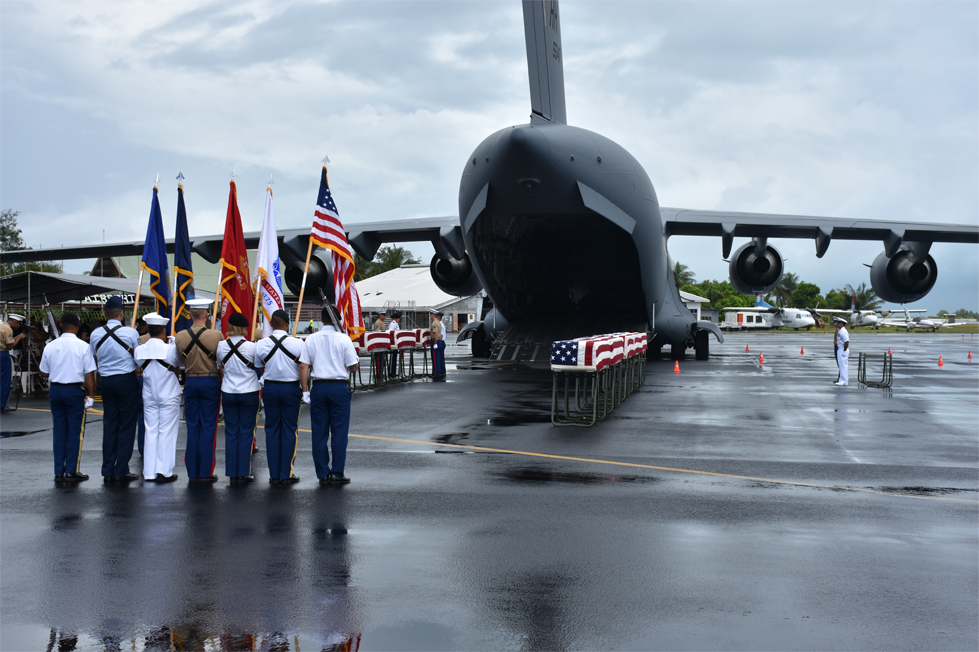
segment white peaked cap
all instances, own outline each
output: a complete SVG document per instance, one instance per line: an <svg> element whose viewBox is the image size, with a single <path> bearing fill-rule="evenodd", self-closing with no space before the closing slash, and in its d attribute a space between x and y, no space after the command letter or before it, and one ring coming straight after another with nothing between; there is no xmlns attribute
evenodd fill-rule
<svg viewBox="0 0 979 652"><path fill-rule="evenodd" d="M214 301L210 299L198 298L194 298L186 301L185 305L189 308L196 309L200 309L207 308L212 305Z"/></svg>
<svg viewBox="0 0 979 652"><path fill-rule="evenodd" d="M26 317L22 316L24 315L10 313L8 316L8 321L10 320L14 320L19 322L23 322L26 321Z"/></svg>
<svg viewBox="0 0 979 652"><path fill-rule="evenodd" d="M143 316L143 320L149 325L167 325L171 319L160 315L154 312L155 313L150 313Z"/></svg>

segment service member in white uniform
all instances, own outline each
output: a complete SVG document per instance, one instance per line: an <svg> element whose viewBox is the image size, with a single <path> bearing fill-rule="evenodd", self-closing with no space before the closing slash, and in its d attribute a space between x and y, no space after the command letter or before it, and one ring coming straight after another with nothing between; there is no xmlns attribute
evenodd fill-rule
<svg viewBox="0 0 979 652"><path fill-rule="evenodd" d="M833 317L833 323L837 330L835 334L834 349L839 370L839 376L836 385L841 386L846 386L848 382L849 335L845 327L847 322L843 319L839 317Z"/></svg>
<svg viewBox="0 0 979 652"><path fill-rule="evenodd" d="M176 460L176 448L182 392L177 375L181 364L175 344L168 342L165 330L170 319L152 312L144 317L149 329L149 340L135 349L135 359L142 371L143 381L142 393L145 429L144 441L143 476L145 481L163 483L175 481L178 476L174 471Z"/></svg>
<svg viewBox="0 0 979 652"><path fill-rule="evenodd" d="M334 326L342 323L335 306L328 304L322 309L323 328L305 340L300 358L300 376L303 392L303 401L311 405L312 452L317 476L322 484L347 484L350 480L344 474L350 415L351 392L348 386L349 374L358 368L359 359L350 337ZM310 377L313 381L310 389L309 384Z"/></svg>
<svg viewBox="0 0 979 652"><path fill-rule="evenodd" d="M270 475L270 484L289 484L299 482L299 478L292 473L298 444L298 423L302 394L299 381L299 357L302 351L302 340L288 336L289 314L282 310L276 310L269 320L274 332L256 344L254 366L264 369L262 382L265 417L266 448Z"/></svg>
<svg viewBox="0 0 979 652"><path fill-rule="evenodd" d="M248 320L243 314L235 312L230 316L228 338L219 343L217 349L217 363L222 372L222 402L224 410L226 473L232 483L255 481L251 471L252 444L254 440L259 404L260 385L254 363L256 344L247 340Z"/></svg>
<svg viewBox="0 0 979 652"><path fill-rule="evenodd" d="M86 409L92 407L95 388L94 375L96 363L88 345L76 335L80 327L80 320L76 314L67 312L62 315L62 336L45 346L39 368L41 375L50 380L49 399L53 421L53 430L55 482L88 480L89 476L80 472L80 454L83 441Z"/></svg>
<svg viewBox="0 0 979 652"><path fill-rule="evenodd" d="M403 355L396 345L396 341L392 341L392 347L390 351L391 360L389 373L391 379L398 379L398 372L399 362ZM393 332L400 330L400 320L402 317L401 311L396 311L391 315L391 320L387 330Z"/></svg>

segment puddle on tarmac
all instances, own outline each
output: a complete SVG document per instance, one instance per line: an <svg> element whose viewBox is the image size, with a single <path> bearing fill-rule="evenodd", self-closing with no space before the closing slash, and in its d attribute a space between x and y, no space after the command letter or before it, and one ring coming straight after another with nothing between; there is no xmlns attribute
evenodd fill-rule
<svg viewBox="0 0 979 652"><path fill-rule="evenodd" d="M898 493L920 495L945 495L959 493L970 492L977 493L979 489L969 489L945 487L888 487L867 487L867 489L891 493Z"/></svg>
<svg viewBox="0 0 979 652"><path fill-rule="evenodd" d="M629 476L609 474L570 472L561 472L549 471L539 467L524 467L517 469L510 469L497 474L501 478L518 482L540 484L553 483L590 485L623 483L644 484L659 482L658 478L646 476Z"/></svg>
<svg viewBox="0 0 979 652"><path fill-rule="evenodd" d="M444 444L454 444L469 436L469 432L460 432L433 436L431 441Z"/></svg>
<svg viewBox="0 0 979 652"><path fill-rule="evenodd" d="M42 430L26 431L0 431L0 439L6 438L17 437L33 434L40 432L44 432L43 428Z"/></svg>

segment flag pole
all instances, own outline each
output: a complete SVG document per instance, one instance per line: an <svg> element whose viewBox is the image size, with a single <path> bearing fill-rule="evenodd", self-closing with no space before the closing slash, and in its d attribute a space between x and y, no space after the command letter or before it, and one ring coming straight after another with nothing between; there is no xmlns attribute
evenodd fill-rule
<svg viewBox="0 0 979 652"><path fill-rule="evenodd" d="M221 301L221 292L223 284L222 280L224 267L224 260L222 257L219 262L218 284L215 293L215 298L212 316L211 328L216 329L216 321L219 302Z"/></svg>
<svg viewBox="0 0 979 652"><path fill-rule="evenodd" d="M131 324L131 328L135 328L141 292L141 284L143 276L143 268L141 263L136 292L134 300L134 306Z"/></svg>
<svg viewBox="0 0 979 652"><path fill-rule="evenodd" d="M173 282L171 296L171 318L170 323L171 329L171 336L175 336L175 330L176 308L178 290L177 285L177 276L176 255L175 253L174 259Z"/></svg>
<svg viewBox="0 0 979 652"><path fill-rule="evenodd" d="M253 310L250 324L251 328L251 340L254 341L254 337L256 325L260 295L261 285L263 278L260 273L255 285L255 296L253 304Z"/></svg>
<svg viewBox="0 0 979 652"><path fill-rule="evenodd" d="M295 337L298 329L298 322L300 317L304 294L305 286L313 245L313 240L310 236L304 270L304 272L301 286L296 316L293 322L293 329L292 336Z"/></svg>

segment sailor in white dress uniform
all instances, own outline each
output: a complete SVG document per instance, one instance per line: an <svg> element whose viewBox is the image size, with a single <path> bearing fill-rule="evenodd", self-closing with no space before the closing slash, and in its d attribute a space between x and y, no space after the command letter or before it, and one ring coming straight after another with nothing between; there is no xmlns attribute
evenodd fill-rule
<svg viewBox="0 0 979 652"><path fill-rule="evenodd" d="M176 372L181 365L175 344L168 342L166 336L166 326L170 319L152 312L144 317L149 329L150 337L146 343L136 347L135 354L136 363L142 368L143 386L142 390L145 430L143 465L143 480L154 482L171 482L177 479L174 469L176 461L176 447L182 391Z"/></svg>

